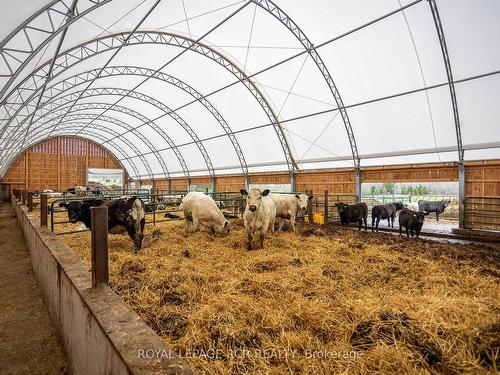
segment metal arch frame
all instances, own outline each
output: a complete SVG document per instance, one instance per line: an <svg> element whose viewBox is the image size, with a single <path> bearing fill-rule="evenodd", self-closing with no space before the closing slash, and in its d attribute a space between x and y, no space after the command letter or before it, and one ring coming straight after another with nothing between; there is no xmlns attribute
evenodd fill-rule
<svg viewBox="0 0 500 375"><path fill-rule="evenodd" d="M266 99L255 84L234 63L219 52L201 43L185 37L170 33L151 31L137 31L128 41L126 45L145 44L159 44L170 45L190 50L209 58L223 67L232 74L247 88L257 101L268 117L277 135L282 148L289 171L297 168L287 142L285 134L277 117ZM55 66L53 77L57 77L60 73L80 62L99 53L120 47L123 43L125 32L106 36L79 44L59 55L58 60L63 60ZM25 90L30 94L36 91L39 85L39 81L45 79L45 73L46 64L44 64L18 84L9 94L17 93L16 102L7 103L11 109L19 108L22 102L30 100L29 96L23 97ZM9 114L10 118L5 118L8 122L2 129L1 138L15 117ZM29 81L31 83L30 88L20 88Z"/></svg>
<svg viewBox="0 0 500 375"><path fill-rule="evenodd" d="M83 122L78 122L79 120L86 119L92 115L89 114L77 114L67 118L71 119L65 124L71 124L71 126L67 125L63 130L66 130L70 128L74 129L81 128L87 124ZM154 175L150 169L146 160L136 147L130 140L123 138L122 141L134 152L146 169L146 171L152 179ZM107 132L112 133L114 130L102 124L91 124L96 126L87 127L97 130L107 133ZM35 139L47 138L46 129L37 129L38 131L31 133L28 141L41 134L43 136ZM115 148L119 149L123 159L120 160L128 160L129 154L115 142L113 141L109 143L115 146ZM121 121L113 118L109 118L102 121L119 126L123 124ZM105 136L99 133L99 139L101 142L107 139ZM137 167L134 165L134 172L137 173L138 171ZM66 135L72 135L70 132Z"/></svg>
<svg viewBox="0 0 500 375"><path fill-rule="evenodd" d="M99 78L128 75L150 77L172 85L181 89L200 102L212 115L221 126L227 135L231 142L238 158L244 175L248 175L248 166L244 154L240 145L231 128L220 112L216 109L214 105L199 92L194 88L183 81L171 75L161 72L157 72L150 68L134 66L113 66L104 69L99 76ZM100 69L95 69L77 74L62 81L47 89L51 94L46 96L54 98L62 93L76 86L91 80L97 75Z"/></svg>
<svg viewBox="0 0 500 375"><path fill-rule="evenodd" d="M127 159L127 153L117 144L114 142L110 144L122 155L123 159L120 159L115 156L120 163L125 160L130 163L131 166L136 176L140 176L137 166L134 161ZM16 155L14 159L10 163L16 159L23 151L29 148L43 140L53 138L46 138L46 134L42 134L39 138L33 138L33 141L20 151ZM100 140L101 140L105 137L99 133L93 132L89 130L83 133L87 135L92 136ZM111 154L115 155L115 152L110 150L104 146L98 145L108 150ZM32 135L38 135L42 133L41 131ZM78 123L73 123L73 126L78 126ZM53 137L63 134L63 133L59 133ZM69 133L67 134L63 135L70 135ZM72 128L71 126L67 128Z"/></svg>
<svg viewBox="0 0 500 375"><path fill-rule="evenodd" d="M82 103L74 107L74 110L68 112L64 103L53 108L42 116L41 114L37 120L48 119L46 122L40 123L37 128L43 131L48 130L49 126L44 126L50 122L62 117L65 114L78 112L89 109L99 109L108 108L113 111L129 115L141 121L146 117L139 113L122 106L114 106L108 103ZM165 178L170 178L167 166L155 146L143 135L125 122L109 116L102 116L103 121L112 123L124 129L131 130L133 134L139 138L151 151L157 159L163 171ZM83 120L86 115L85 119L90 119L90 117L98 115L92 114L83 114L77 117ZM136 148L134 151L138 155L144 156L144 154L139 152ZM153 174L149 166L145 168ZM114 132L112 136L116 136L120 133ZM110 139L105 137L104 141L108 141ZM120 141L126 139L120 137ZM70 118L69 114L66 118ZM75 119L74 115L71 119Z"/></svg>
<svg viewBox="0 0 500 375"><path fill-rule="evenodd" d="M72 92L58 98L54 96L53 100L44 103L39 107L41 115L37 119L46 117L55 109L60 107L72 101L72 97L84 91L91 94L83 95L80 97L90 97L111 95L126 96L142 101L154 106L168 114L184 128L187 127L190 131L194 133L182 117L172 112L168 106L149 96L141 93L125 89L109 88L96 88L96 89L77 91ZM114 110L119 109L118 111L135 117L143 122L147 122L167 143L173 150L177 157L186 177L189 178L189 171L186 163L180 151L171 138L153 121L138 112L122 106L114 106ZM160 164L168 176L167 168L162 157L158 156ZM137 127L128 127L140 138L144 136L137 131ZM54 105L42 115L42 111L49 105ZM194 142L202 143L196 135L196 138L192 138ZM70 87L65 90L61 91L62 94L73 87ZM20 137L18 136L11 141L14 142ZM20 123L23 124L29 116L28 116ZM150 144L146 139L144 142Z"/></svg>
<svg viewBox="0 0 500 375"><path fill-rule="evenodd" d="M58 7L66 8L66 12L70 11L70 6L65 3L64 0L54 0L36 12L10 33L0 44L0 56L10 74L2 74L0 71L0 77L9 77L8 81L0 92L0 98L3 98L5 93L33 58L50 42L60 33L65 30L72 24L81 18L103 5L112 0L80 0L80 6L83 1L88 2L89 7L83 11L79 11L77 6L74 16L65 23L56 29L52 15L52 13L60 14L65 17L68 13L63 13ZM29 50L23 50L8 47L9 42L21 33L24 35L29 46ZM47 16L50 22L50 27L44 29L38 26L33 26L34 21L44 14ZM49 35L44 39L35 47L39 39L39 35ZM19 54L27 54L26 58L23 61ZM12 66L15 60L20 64L16 67ZM13 60L10 64L6 56L7 55ZM8 52L14 52L17 56L13 56ZM37 35L33 36L34 32Z"/></svg>
<svg viewBox="0 0 500 375"><path fill-rule="evenodd" d="M223 117L213 105L200 93L184 82L170 75L163 73L152 74L156 72L150 68L130 67L108 67L99 76L99 78L128 74L142 76L149 76L162 81L173 85L181 89L200 101L200 102L214 117L219 122L231 141L241 165L243 173L247 176L248 172L247 164L240 146L236 138L231 129ZM95 69L77 74L64 80L59 82L46 90L48 99L38 108L42 112L44 107L49 104L49 99L53 103L61 95L79 85L94 79L99 71L99 69ZM187 127L191 129L183 119L163 103L147 95L125 89L101 88L87 90L89 91L96 92L100 90L103 95L114 95L129 96L148 103L154 106L170 116L179 123L183 128ZM185 171L185 176L189 179L189 172L186 164L178 148L164 132L153 122L150 124L167 142L178 158L181 165ZM201 144L201 141L193 131L194 137L188 132L196 144ZM19 124L21 127L32 114L28 114ZM212 167L213 175L215 173L207 152L206 154ZM84 95L81 97L96 96L98 95ZM23 103L21 108L28 105L28 103ZM205 154L201 155L205 158Z"/></svg>
<svg viewBox="0 0 500 375"><path fill-rule="evenodd" d="M330 73L313 44L293 20L280 8L270 0L250 0L255 4L263 9L272 15L290 31L299 41L308 52L309 55L313 60L323 76L335 100L341 114L349 140L352 153L355 169L359 169L360 165L360 160L357 146L354 134L348 114L338 89Z"/></svg>
<svg viewBox="0 0 500 375"><path fill-rule="evenodd" d="M462 140L460 121L457 101L450 59L443 29L439 14L437 5L435 0L428 0L431 11L436 28L437 35L439 40L447 75L448 83L452 105L457 141L457 146L459 157L459 163L463 165L464 157L464 150Z"/></svg>

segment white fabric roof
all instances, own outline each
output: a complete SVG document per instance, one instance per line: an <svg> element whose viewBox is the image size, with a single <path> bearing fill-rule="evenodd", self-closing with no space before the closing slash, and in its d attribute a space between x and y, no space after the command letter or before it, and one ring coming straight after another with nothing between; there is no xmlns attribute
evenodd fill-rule
<svg viewBox="0 0 500 375"><path fill-rule="evenodd" d="M465 160L500 158L500 2L493 0L362 0L350 1L317 0L306 3L300 0L249 1L221 0L45 0L5 1L0 2L0 119L0 177L20 152L37 142L55 135L73 135L89 138L106 147L120 159L132 177L142 178L339 167L416 162L460 161L459 142Z"/></svg>

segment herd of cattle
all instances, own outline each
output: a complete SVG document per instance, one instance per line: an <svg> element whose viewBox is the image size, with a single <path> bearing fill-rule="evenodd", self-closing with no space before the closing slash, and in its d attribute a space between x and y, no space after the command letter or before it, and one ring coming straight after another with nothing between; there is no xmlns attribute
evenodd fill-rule
<svg viewBox="0 0 500 375"><path fill-rule="evenodd" d="M308 202L313 197L305 194L284 194L272 193L268 190L251 189L247 190L241 189L241 194L245 202L245 207L243 215L244 226L247 233L247 245L248 251L254 249L254 236L258 241L258 248L263 249L265 235L268 231L275 232L275 221L279 219L278 231L282 230L283 225L287 222L295 232L295 220L298 212L307 208ZM118 233L126 231L134 243L136 253L140 251L144 235L145 215L148 206L139 198L134 196L108 200L94 198L81 201L72 201L60 203L60 207L66 208L70 223L82 222L89 229L91 225L91 207L108 206L108 229L110 233ZM227 218L233 217L222 212L211 196L200 192L191 192L183 197L179 209L183 214L187 232L195 232L202 226L209 229L212 233L229 234L231 225ZM446 201L437 202L419 201L417 210L413 210L400 202L389 204L377 205L372 208L372 231L378 231L380 220L388 220L389 227L394 227L394 220L399 210L399 234L405 228L407 236L419 236L425 216L434 211L437 219L450 202ZM365 203L352 204L336 203L342 225L346 226L350 223L357 223L360 231L364 222L366 232L368 208ZM165 217L173 217L168 212Z"/></svg>

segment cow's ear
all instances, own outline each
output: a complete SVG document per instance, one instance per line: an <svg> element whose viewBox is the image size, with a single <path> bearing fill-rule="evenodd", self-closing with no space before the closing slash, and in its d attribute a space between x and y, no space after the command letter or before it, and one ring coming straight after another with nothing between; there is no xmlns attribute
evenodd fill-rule
<svg viewBox="0 0 500 375"><path fill-rule="evenodd" d="M268 189L266 189L262 192L262 196L267 196L270 192L270 190Z"/></svg>
<svg viewBox="0 0 500 375"><path fill-rule="evenodd" d="M241 189L240 192L243 197L244 197L248 196L248 192L244 189Z"/></svg>
<svg viewBox="0 0 500 375"><path fill-rule="evenodd" d="M300 199L300 196L297 194L295 194L295 197L298 199Z"/></svg>
<svg viewBox="0 0 500 375"><path fill-rule="evenodd" d="M309 195L311 196L308 196L308 200L309 200L313 199L313 195Z"/></svg>
<svg viewBox="0 0 500 375"><path fill-rule="evenodd" d="M226 228L229 222L226 220L224 224L224 228Z"/></svg>
<svg viewBox="0 0 500 375"><path fill-rule="evenodd" d="M59 202L59 207L61 207L68 208L68 204L63 202L61 202L60 204Z"/></svg>

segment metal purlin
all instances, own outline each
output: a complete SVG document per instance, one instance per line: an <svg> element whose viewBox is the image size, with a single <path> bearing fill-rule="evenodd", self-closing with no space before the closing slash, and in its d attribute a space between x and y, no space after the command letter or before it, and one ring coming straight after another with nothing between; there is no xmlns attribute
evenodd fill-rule
<svg viewBox="0 0 500 375"><path fill-rule="evenodd" d="M128 108L120 106L113 106L108 103L91 103L83 103L76 105L69 113L67 107L59 106L39 117L38 121L44 119L48 120L40 124L38 128L42 130L48 130L49 128L53 128L51 122L59 119L66 114L77 112L84 110L91 110L109 108L116 112L122 113L137 118L140 122L146 117ZM143 134L136 130L131 132L142 141L151 151L158 161L162 169L164 175L167 180L170 176L168 169L163 159L156 148ZM122 120L119 124L122 124L121 128L128 130L132 130L132 127ZM92 113L80 116L78 119L84 119L82 116L86 116L86 119L92 119L96 115ZM106 121L111 122L112 117L108 116L102 116ZM143 156L145 154L138 152ZM145 167L150 170L150 167Z"/></svg>
<svg viewBox="0 0 500 375"><path fill-rule="evenodd" d="M435 0L428 0L429 4L436 28L437 33L446 70L452 105L457 141L457 146L459 157L459 161L462 165L464 158L464 151L462 142L461 129L456 95L451 65L443 29L438 10L437 5Z"/></svg>
<svg viewBox="0 0 500 375"><path fill-rule="evenodd" d="M129 40L127 45L144 44L160 44L171 45L191 50L209 58L225 68L235 76L251 93L269 118L281 144L289 170L293 169L294 162L286 141L283 130L270 105L257 87L242 71L223 55L209 47L184 37L164 32L136 32ZM76 46L66 51L61 54L55 67L54 77L66 69L92 56L122 46L124 35L129 35L125 32L102 37ZM17 115L12 113L18 110L22 103L30 99L29 95L35 92L41 80L43 81L45 77L43 72L47 65L43 65L24 80L13 90L17 95L7 108L9 113L7 118L2 120L3 132L9 127L17 128L17 124L9 125L15 120L18 124ZM30 88L26 88L29 81ZM27 89L29 94L25 95Z"/></svg>
<svg viewBox="0 0 500 375"><path fill-rule="evenodd" d="M139 159L144 166L149 177L153 178L154 174L151 170L149 165L144 157L137 148L133 142L126 138L120 138L120 140L128 146L133 152L138 154ZM65 130L69 129L71 123L75 124L76 121L82 128L86 123L78 121L95 118L97 114L79 114L72 114L67 116L68 121L66 123L65 128L60 130ZM122 121L112 117L107 116L102 119L102 121L126 129L128 125ZM108 133L117 132L112 129L101 124L97 124L92 128ZM29 140L41 134L43 137L47 137L46 128L42 128L32 133ZM102 146L102 142L107 139L103 134L100 140ZM121 160L126 160L126 156ZM116 146L116 142L113 142Z"/></svg>

